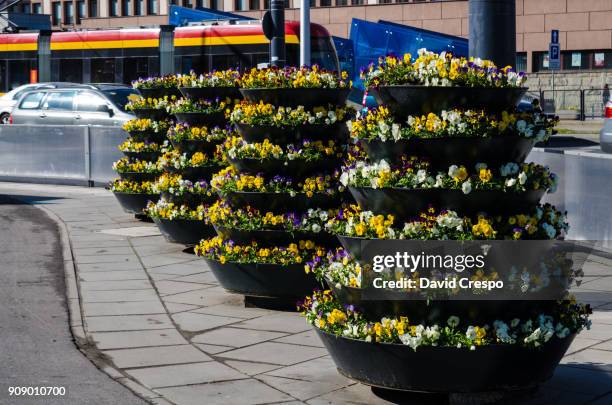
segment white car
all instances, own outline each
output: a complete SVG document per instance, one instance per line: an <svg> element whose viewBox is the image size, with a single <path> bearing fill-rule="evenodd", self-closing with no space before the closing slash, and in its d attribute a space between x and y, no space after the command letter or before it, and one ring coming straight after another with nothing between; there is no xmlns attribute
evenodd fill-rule
<svg viewBox="0 0 612 405"><path fill-rule="evenodd" d="M605 112L604 125L600 132L600 146L603 151L608 153L612 153L612 99L606 103Z"/></svg>
<svg viewBox="0 0 612 405"><path fill-rule="evenodd" d="M11 112L22 95L29 91L40 89L46 89L68 87L76 86L78 84L67 82L49 82L45 83L36 83L19 86L1 96L0 97L0 124L8 124Z"/></svg>

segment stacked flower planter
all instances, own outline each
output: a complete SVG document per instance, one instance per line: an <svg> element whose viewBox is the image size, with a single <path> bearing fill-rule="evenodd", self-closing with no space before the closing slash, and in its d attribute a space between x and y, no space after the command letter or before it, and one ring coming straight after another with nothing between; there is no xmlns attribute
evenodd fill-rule
<svg viewBox="0 0 612 405"><path fill-rule="evenodd" d="M146 207L149 202L158 202L159 194L154 188L154 184L157 178L161 173L157 162L162 150L162 146L169 123L164 115L158 113L157 109L147 108L134 108L134 112L137 118L126 123L123 128L128 132L129 138L118 148L124 153L125 157L114 163L113 167L118 173L120 178L111 183L111 189L125 211L142 218L146 216ZM163 99L149 99L149 101L139 100L133 100L132 103L139 103L144 107L145 103L149 106L164 105L167 101Z"/></svg>
<svg viewBox="0 0 612 405"><path fill-rule="evenodd" d="M367 385L395 390L441 393L507 390L533 387L549 378L578 332L587 325L590 309L565 296L575 275L565 261L535 268L527 250L508 251L508 262L525 263L515 276L506 271L502 260L496 270L484 267L464 275L474 281L489 282L504 279L521 299L497 300L485 297L482 290L457 291L449 288L439 297L418 288L378 288L371 295L372 246L382 253L399 252L421 253L420 246L427 252L427 241L445 240L459 250L471 243L480 249L479 240L492 244L507 239L504 249L516 248L523 239L542 244L562 239L567 227L564 214L549 205L540 205L542 196L556 187L556 178L547 168L524 162L535 142L547 139L555 122L538 113L520 114L513 109L526 89L521 87L525 78L509 69L498 70L490 61L456 59L448 54L436 55L422 50L414 63L409 54L401 60L390 56L370 68L366 82L381 106L360 115L351 125L351 134L361 149L360 159L344 168L341 179L359 206L343 210L327 224L344 246L306 264L327 283L331 291L316 293L301 305L305 315L320 336L342 374ZM380 273L397 282L397 266ZM559 299L539 298L542 291L558 293ZM407 278L434 277L421 269Z"/></svg>
<svg viewBox="0 0 612 405"><path fill-rule="evenodd" d="M166 87L163 91L172 95L179 94L168 107L168 113L173 117L173 123L167 133L167 142L158 163L164 173L153 187L162 196L156 204L150 204L147 211L168 241L193 246L203 239L215 235L214 229L208 220L207 208L218 199L209 186L212 175L225 166L222 156L217 151L219 144L232 135L226 117L226 110L240 95L237 86L238 73L233 70L212 72L200 75L192 74L175 77L174 88Z"/></svg>
<svg viewBox="0 0 612 405"><path fill-rule="evenodd" d="M228 139L223 146L224 153L231 166L214 177L212 184L223 200L208 211L219 236L202 242L196 249L196 253L203 256L222 286L229 291L245 295L251 302L262 299L282 305L287 304L294 306L295 302L321 286L312 273L304 272L304 263L317 254L322 255L325 250L321 247L337 244L336 240L324 230L324 225L330 214L329 210L338 208L342 202L343 194L338 187L337 177L344 151L343 144L347 134L345 122L349 117L345 104L350 85L344 78L314 68L255 69L242 75L240 92L246 100L234 107L230 117L239 135Z"/></svg>

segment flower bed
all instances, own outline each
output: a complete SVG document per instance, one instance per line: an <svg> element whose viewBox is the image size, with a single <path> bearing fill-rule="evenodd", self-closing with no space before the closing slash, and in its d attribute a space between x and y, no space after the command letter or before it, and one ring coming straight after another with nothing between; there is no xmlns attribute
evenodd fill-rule
<svg viewBox="0 0 612 405"><path fill-rule="evenodd" d="M179 75L180 91L185 97L193 99L211 99L218 98L223 99L228 98L235 99L240 98L240 93L238 89L240 74L239 70L229 69L227 70L215 71L204 73L199 75L192 71L187 75Z"/></svg>
<svg viewBox="0 0 612 405"><path fill-rule="evenodd" d="M166 96L158 98L146 97L140 97L136 96L134 97L130 97L130 101L126 104L125 109L128 111L132 111L138 118L145 119L150 119L156 121L160 121L166 119L169 115L167 110L176 100L176 96Z"/></svg>

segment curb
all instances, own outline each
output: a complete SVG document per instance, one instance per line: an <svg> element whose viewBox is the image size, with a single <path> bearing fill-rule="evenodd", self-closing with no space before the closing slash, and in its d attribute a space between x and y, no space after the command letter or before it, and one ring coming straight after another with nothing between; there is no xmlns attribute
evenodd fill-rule
<svg viewBox="0 0 612 405"><path fill-rule="evenodd" d="M64 265L64 273L66 288L66 299L69 315L69 326L77 349L101 371L117 382L121 384L143 400L151 404L170 404L163 397L123 373L112 365L102 360L102 353L93 343L93 339L88 335L81 306L81 299L77 279L77 271L72 252L72 247L66 225L60 217L49 208L16 198L21 201L42 210L57 226L59 233Z"/></svg>

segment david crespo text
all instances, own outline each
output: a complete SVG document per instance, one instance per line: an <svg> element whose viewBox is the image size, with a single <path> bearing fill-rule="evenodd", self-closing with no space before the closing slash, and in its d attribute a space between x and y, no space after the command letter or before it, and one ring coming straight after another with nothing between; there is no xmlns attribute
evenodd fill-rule
<svg viewBox="0 0 612 405"><path fill-rule="evenodd" d="M372 286L377 289L391 289L406 290L417 289L421 290L430 289L436 289L451 290L462 289L471 290L473 289L490 291L504 288L504 282L500 280L472 280L468 278L448 278L436 280L423 277L416 279L402 278L398 280L386 280L379 277L372 280Z"/></svg>

